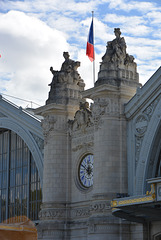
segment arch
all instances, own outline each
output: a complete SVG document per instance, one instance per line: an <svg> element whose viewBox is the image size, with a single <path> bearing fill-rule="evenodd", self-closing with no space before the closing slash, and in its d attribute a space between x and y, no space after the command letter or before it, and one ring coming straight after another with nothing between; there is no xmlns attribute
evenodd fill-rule
<svg viewBox="0 0 161 240"><path fill-rule="evenodd" d="M24 128L19 124L18 124L12 120L8 118L4 117L0 119L0 128L3 128L8 129L13 131L22 138L27 145L34 159L36 166L38 170L41 184L42 187L43 185L43 162L42 155L33 137L29 131L29 130Z"/></svg>
<svg viewBox="0 0 161 240"><path fill-rule="evenodd" d="M143 140L139 158L138 165L136 171L136 193L137 195L144 194L147 186L146 179L150 177L154 177L154 167L156 164L157 159L158 151L161 145L161 100L160 100L157 105L154 111L148 126L148 128L146 132ZM154 165L152 170L151 168L151 173L149 167L152 162L153 162Z"/></svg>

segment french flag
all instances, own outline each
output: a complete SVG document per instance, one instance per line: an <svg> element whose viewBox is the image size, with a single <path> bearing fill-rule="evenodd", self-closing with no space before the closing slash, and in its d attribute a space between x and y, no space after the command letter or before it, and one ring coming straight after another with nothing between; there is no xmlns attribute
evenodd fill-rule
<svg viewBox="0 0 161 240"><path fill-rule="evenodd" d="M93 17L92 20L89 32L88 41L87 40L86 54L89 58L92 63L95 59L94 48L94 43L93 28Z"/></svg>

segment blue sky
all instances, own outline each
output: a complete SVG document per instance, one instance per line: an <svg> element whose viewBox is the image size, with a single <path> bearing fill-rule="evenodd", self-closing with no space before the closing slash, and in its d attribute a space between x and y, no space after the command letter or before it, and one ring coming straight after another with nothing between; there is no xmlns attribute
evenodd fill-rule
<svg viewBox="0 0 161 240"><path fill-rule="evenodd" d="M1 56L0 61L0 93L14 96L38 103L38 104L43 105L48 97L48 93L49 89L48 84L52 81L52 76L49 70L51 65L55 70L59 70L63 61L63 51L69 51L71 58L80 61L81 65L78 70L82 78L86 84L86 89L93 87L92 72L92 65L86 54L86 43L91 21L91 12L94 11L94 24L95 46L96 59L95 63L96 67L96 80L99 69L99 64L106 50L107 41L110 41L115 38L113 31L115 27L120 27L122 34L126 41L128 54L133 55L138 66L138 70L140 77L140 81L143 85L160 66L161 54L161 2L157 0L156 1L106 0L93 0L89 1L69 0L28 0L14 1L0 0L0 52ZM10 100L25 107L28 104L11 98Z"/></svg>

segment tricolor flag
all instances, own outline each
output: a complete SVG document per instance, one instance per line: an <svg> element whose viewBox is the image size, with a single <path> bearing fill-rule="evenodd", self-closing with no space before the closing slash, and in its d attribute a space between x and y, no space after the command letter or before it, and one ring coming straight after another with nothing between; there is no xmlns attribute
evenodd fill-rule
<svg viewBox="0 0 161 240"><path fill-rule="evenodd" d="M87 40L86 54L89 58L91 62L93 62L95 58L94 49L94 43L93 28L93 17L92 20L89 32L88 41Z"/></svg>

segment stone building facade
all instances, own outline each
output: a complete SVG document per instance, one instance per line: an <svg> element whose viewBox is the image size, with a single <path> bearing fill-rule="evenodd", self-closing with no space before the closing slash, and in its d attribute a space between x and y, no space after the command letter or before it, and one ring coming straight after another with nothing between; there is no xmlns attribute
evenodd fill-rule
<svg viewBox="0 0 161 240"><path fill-rule="evenodd" d="M65 59L60 71L56 71L51 67L50 69L53 75L48 99L45 106L39 108L34 112L44 117L42 124L45 139L44 152L43 195L43 201L42 208L40 212L40 222L38 226L38 239L93 239L98 239L102 240L107 239L130 239L133 228L129 222L120 220L112 215L111 208L111 200L118 195L128 195L127 123L127 119L125 113L125 106L141 86L134 57L126 53L126 44L124 39L121 35L120 29L116 28L115 31L116 38L112 41L107 43L107 49L105 54L102 58L98 75L98 79L92 89L84 90L84 83L77 70L81 63L70 60L68 52L63 54ZM90 107L85 98L91 98L93 102Z"/></svg>
<svg viewBox="0 0 161 240"><path fill-rule="evenodd" d="M107 42L107 47L101 63L97 81L92 89L84 90L85 84L78 72L80 62L71 60L68 52L64 52L64 61L59 71L49 68L53 76L50 86L49 95L45 105L34 110L34 115L29 112L15 106L1 97L0 102L0 143L6 133L10 136L16 134L17 139L21 138L23 145L27 146L27 150L32 157L28 161L28 175L26 206L27 211L26 215L30 218L35 210L38 214L40 201L37 197L41 190L36 187L41 183L42 191L42 202L38 220L36 214L33 218L37 228L39 240L99 240L157 240L161 239L161 216L160 212L161 198L161 68L158 69L145 85L141 86L134 57L127 53L125 40L121 35L120 28L114 29L115 37L113 41ZM9 209L11 182L9 181L11 172L10 166L12 158L8 152L8 165L7 184L5 208L6 218L10 215ZM32 178L31 163L34 163L37 182L34 182L36 188L30 192L33 183L30 178ZM16 200L13 199L13 208L17 209ZM90 106L86 99L88 98L92 100ZM12 149L11 139L8 149ZM25 200L21 196L20 203ZM5 202L0 199L0 205ZM15 189L18 187L15 182ZM31 201L32 196L36 197ZM21 171L23 176L23 166ZM14 151L18 152L18 148ZM4 152L0 151L0 155ZM0 167L0 175L2 171Z"/></svg>

